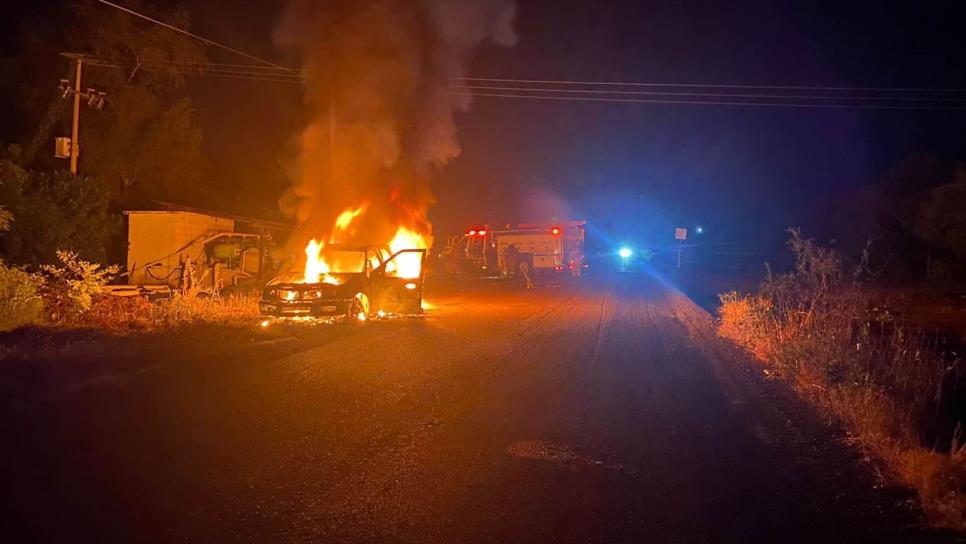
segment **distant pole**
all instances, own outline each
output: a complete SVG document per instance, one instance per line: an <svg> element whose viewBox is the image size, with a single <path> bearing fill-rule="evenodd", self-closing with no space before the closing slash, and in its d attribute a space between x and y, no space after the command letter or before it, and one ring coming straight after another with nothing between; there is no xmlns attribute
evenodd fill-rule
<svg viewBox="0 0 966 544"><path fill-rule="evenodd" d="M686 240L687 236L687 229L682 227L676 227L675 230L675 238L678 242L677 261L677 268L680 269L681 265L682 249L684 240Z"/></svg>
<svg viewBox="0 0 966 544"><path fill-rule="evenodd" d="M73 113L71 142L70 165L70 171L73 175L77 175L78 171L79 139L79 120L81 92L82 57L79 55L75 57L76 62L75 79L73 97Z"/></svg>

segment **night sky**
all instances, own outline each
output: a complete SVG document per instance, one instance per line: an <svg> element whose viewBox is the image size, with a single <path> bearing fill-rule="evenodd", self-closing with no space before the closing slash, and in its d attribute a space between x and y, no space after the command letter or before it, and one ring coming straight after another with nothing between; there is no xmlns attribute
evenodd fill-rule
<svg viewBox="0 0 966 544"><path fill-rule="evenodd" d="M438 234L478 223L579 217L592 221L607 235L660 239L672 225L702 225L726 239L774 239L786 225L800 225L820 231L829 219L822 214L823 204L881 179L893 166L913 152L927 152L951 159L966 158L966 112L787 109L690 105L614 104L478 98L470 111L459 115L463 154L444 169L434 183L438 201L433 213ZM472 76L508 78L773 85L966 88L966 44L954 2L905 3L861 2L670 2L619 1L523 2L518 3L519 44L513 49L485 48L471 66ZM301 123L301 92L295 85L206 79L190 85L206 140L212 184L225 190L224 207L254 213L272 209L286 182L280 166ZM20 56L22 27L46 27L55 35L67 12L53 2L18 7L2 21L2 142L21 141L36 121L17 106L26 81L37 85L37 58L27 62ZM273 48L270 33L282 2L265 2L256 7L235 2L187 0L195 32L283 63L290 60ZM213 48L208 54L216 63L241 61Z"/></svg>

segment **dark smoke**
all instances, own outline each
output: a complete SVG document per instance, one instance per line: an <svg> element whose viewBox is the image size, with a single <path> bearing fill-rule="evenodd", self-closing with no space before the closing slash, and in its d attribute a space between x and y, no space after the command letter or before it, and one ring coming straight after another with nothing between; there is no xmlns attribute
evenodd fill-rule
<svg viewBox="0 0 966 544"><path fill-rule="evenodd" d="M432 230L425 214L434 201L429 182L433 172L460 154L453 111L469 108L471 98L450 89L466 75L467 63L480 46L488 42L510 47L517 41L514 27L515 5L512 0L417 0L327 1L295 0L288 6L274 34L278 45L299 52L305 84L305 101L311 116L300 137L300 153L293 170L293 186L281 201L282 209L295 215L299 226L292 243L298 247L311 238L329 238L335 218L342 210L368 202L368 210L353 223L355 233L351 241L359 243L386 243L400 225L429 236Z"/></svg>

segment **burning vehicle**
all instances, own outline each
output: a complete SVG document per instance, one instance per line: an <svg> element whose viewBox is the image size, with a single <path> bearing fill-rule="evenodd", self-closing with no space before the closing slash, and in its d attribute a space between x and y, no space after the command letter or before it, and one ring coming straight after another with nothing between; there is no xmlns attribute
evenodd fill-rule
<svg viewBox="0 0 966 544"><path fill-rule="evenodd" d="M306 249L307 261L304 273L283 274L268 282L263 291L259 306L262 315L274 317L309 317L344 316L348 319L364 320L373 315L396 314L416 314L422 312L425 249L402 249L390 254L391 249L369 246L350 246L339 244L324 245L313 240Z"/></svg>

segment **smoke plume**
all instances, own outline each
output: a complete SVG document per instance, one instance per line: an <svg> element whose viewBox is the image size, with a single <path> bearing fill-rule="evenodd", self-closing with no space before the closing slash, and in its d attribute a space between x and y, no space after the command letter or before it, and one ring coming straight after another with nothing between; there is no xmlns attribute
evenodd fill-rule
<svg viewBox="0 0 966 544"><path fill-rule="evenodd" d="M278 45L298 52L305 82L305 101L310 117L299 138L300 153L292 173L293 185L280 202L283 210L296 216L298 227L291 243L304 245L308 239L335 237L333 224L343 210L365 206L338 241L361 243L386 243L400 225L428 237L432 232L426 214L434 199L429 182L433 172L460 154L453 112L469 108L471 98L452 89L466 75L467 63L480 46L488 42L509 47L517 41L514 28L515 6L512 0L292 0L274 33Z"/></svg>

